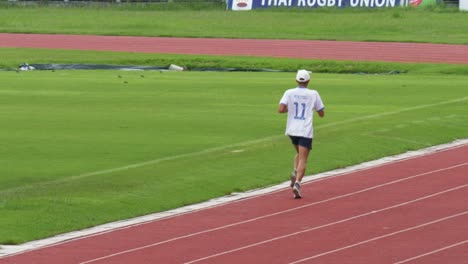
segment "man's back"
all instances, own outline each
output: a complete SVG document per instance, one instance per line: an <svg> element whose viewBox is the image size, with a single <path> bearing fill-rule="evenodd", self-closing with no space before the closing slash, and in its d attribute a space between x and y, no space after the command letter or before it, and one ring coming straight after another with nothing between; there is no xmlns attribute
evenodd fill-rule
<svg viewBox="0 0 468 264"><path fill-rule="evenodd" d="M302 137L313 138L313 112L322 110L324 106L320 96L317 91L305 88L294 88L286 91L280 103L288 106L288 117L286 130L286 134L292 136L298 136Z"/></svg>

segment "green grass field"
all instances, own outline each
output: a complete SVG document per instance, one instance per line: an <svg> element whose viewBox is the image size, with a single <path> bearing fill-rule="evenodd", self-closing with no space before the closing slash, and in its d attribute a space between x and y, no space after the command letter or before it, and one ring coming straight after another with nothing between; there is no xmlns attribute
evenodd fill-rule
<svg viewBox="0 0 468 264"><path fill-rule="evenodd" d="M15 244L117 220L169 209L240 191L276 184L288 180L293 152L288 140L283 134L286 116L276 113L277 104L285 89L294 87L294 73L144 72L100 71L13 72L0 72L0 118L2 122L0 155L2 159L0 170L0 226L9 227L0 229L0 244ZM326 106L327 117L316 120L316 139L307 173L317 173L369 160L467 137L468 77L457 75L372 75L314 74L312 84L321 94Z"/></svg>
<svg viewBox="0 0 468 264"><path fill-rule="evenodd" d="M275 113L284 90L295 86L294 73L242 72L201 72L47 71L17 72L11 71L21 63L67 63L165 66L174 63L192 69L210 67L252 69L262 68L289 71L306 68L314 71L312 86L319 91L326 105L326 118L316 120L316 138L307 173L312 174L468 137L468 65L389 63L181 55L143 54L133 53L0 48L0 68L10 71L0 71L0 121L2 125L0 151L0 227L0 244L17 244L95 225L175 208L236 192L267 186L287 181L292 165L293 149L284 134L286 116ZM92 5L84 7L15 6L0 1L0 32L155 36L396 41L468 44L468 14L440 6L415 9L335 9L228 12L219 4L204 11L193 11L203 6L198 3L186 9L183 5ZM396 71L406 74L336 74L341 73L386 73Z"/></svg>
<svg viewBox="0 0 468 264"><path fill-rule="evenodd" d="M466 26L468 22L468 13L459 12L456 8L431 7L427 8L365 9L325 9L303 10L265 10L246 12L232 12L223 10L221 6L216 9L196 11L190 10L161 10L161 5L131 5L70 7L66 8L47 6L12 7L4 4L0 6L0 32L80 34L190 37L258 38L269 39L305 39L379 41L394 41L468 44L468 33Z"/></svg>

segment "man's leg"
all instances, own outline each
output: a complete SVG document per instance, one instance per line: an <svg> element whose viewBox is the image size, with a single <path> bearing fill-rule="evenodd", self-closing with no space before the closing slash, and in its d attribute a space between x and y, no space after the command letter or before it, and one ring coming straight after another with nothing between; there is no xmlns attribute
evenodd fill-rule
<svg viewBox="0 0 468 264"><path fill-rule="evenodd" d="M297 172L298 163L299 159L299 155L298 152L295 156L294 161L294 171ZM297 150L297 145L296 148Z"/></svg>
<svg viewBox="0 0 468 264"><path fill-rule="evenodd" d="M296 154L294 158L294 163L293 161L294 168L291 174L290 180L291 180L290 186L291 188L293 187L295 182L296 182L297 176L297 168L299 159L298 156L299 156L298 151L298 145L293 145L296 150Z"/></svg>
<svg viewBox="0 0 468 264"><path fill-rule="evenodd" d="M301 186L300 184L305 173L306 168L307 160L310 150L309 148L303 146L299 146L298 148L298 152L297 159L298 160L297 165L297 176L296 181L293 186L293 188L294 198L297 199L302 198L301 191Z"/></svg>
<svg viewBox="0 0 468 264"><path fill-rule="evenodd" d="M296 166L297 173L297 177L296 181L300 183L305 173L307 161L310 151L308 148L301 146L298 147L297 164L297 168Z"/></svg>

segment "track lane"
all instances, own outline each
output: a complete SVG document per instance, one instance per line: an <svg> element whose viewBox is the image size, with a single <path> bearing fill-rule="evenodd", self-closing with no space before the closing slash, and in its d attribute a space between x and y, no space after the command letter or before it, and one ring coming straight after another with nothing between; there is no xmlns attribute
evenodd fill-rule
<svg viewBox="0 0 468 264"><path fill-rule="evenodd" d="M0 33L0 47L12 47L58 49L109 51L155 53L206 55L239 56L272 57L329 60L378 61L416 63L441 63L468 64L468 45L433 44L421 43L364 42L336 41L299 40L237 39L145 37L114 36L72 35L46 34L16 34Z"/></svg>
<svg viewBox="0 0 468 264"><path fill-rule="evenodd" d="M31 263L31 259L35 259L35 263L77 263L88 260L101 257L154 243L158 243L189 235L225 226L229 228L239 222L252 220L263 216L297 208L306 207L310 204L367 188L390 181L413 175L426 173L429 169L436 170L442 166L453 166L466 160L468 153L468 146L459 147L416 158L399 161L381 166L344 175L340 177L327 178L304 185L306 189L310 185L313 190L305 199L298 201L290 199L290 190L281 191L258 197L254 199L248 199L209 209L203 210L178 217L174 217L119 230L80 239L6 258L4 262L0 258L0 263Z"/></svg>
<svg viewBox="0 0 468 264"><path fill-rule="evenodd" d="M289 223L288 219L298 219L296 224L301 224L305 227L326 225L330 222L335 222L347 217L348 214L357 215L373 211L380 206L401 202L411 196L431 194L438 189L456 187L463 183L467 183L467 179L463 176L463 172L468 168L467 164L463 166L454 167L450 170L440 171L416 178L360 193L339 199L317 204L270 217L215 231L191 237L165 244L155 244L140 248L135 248L106 257L95 263L127 263L133 259L139 259L140 255L151 256L161 262L168 263L178 263L185 262L191 255L201 257L203 253L207 251L213 254L250 244L254 244L260 240L267 239L272 236L280 236L297 230ZM302 219L301 216L309 214L306 212L318 212L313 220ZM441 183L436 188L432 186L421 187L429 181ZM450 182L445 180L448 171L455 175ZM395 188L398 193L409 194L394 196ZM193 247L202 243L204 247ZM328 210L330 206L334 207L333 211ZM369 196L373 198L369 203ZM414 188L415 184L420 188ZM354 204L352 208L348 206Z"/></svg>
<svg viewBox="0 0 468 264"><path fill-rule="evenodd" d="M369 254L372 258L372 253L366 252L362 255L355 256L345 255L351 259L338 257L334 259L334 255L370 243L391 237L397 237L408 232L435 225L434 229L443 228L448 228L460 239L466 238L466 234L457 232L452 225L465 223L468 219L468 207L461 202L455 206L445 207L440 210L432 210L430 204L435 203L444 203L454 201L454 199L462 199L468 195L468 187L460 189L448 191L442 194L412 202L386 210L378 210L363 217L357 218L316 229L311 229L270 240L250 247L244 247L239 250L192 260L185 263L246 263L250 260L255 259L256 263L383 263L381 264L392 263L392 259L387 259L383 256L377 256L378 262L359 262ZM422 242L428 244L431 240ZM140 260L136 256L133 260ZM444 222L448 224L439 225ZM443 232L448 230L437 230ZM101 263L111 263L109 262L97 262Z"/></svg>
<svg viewBox="0 0 468 264"><path fill-rule="evenodd" d="M314 258L310 256L292 263L338 263L342 264L361 263L394 263L414 257L414 256L441 249L458 243L468 238L468 228L466 224L468 221L468 207L465 207L467 213L463 215L457 215L455 217L409 230L393 230L392 226L381 226L385 231L392 232L383 237L376 237L355 243L356 245L351 244L346 248L337 248L335 252ZM459 257L456 258L446 257L450 264L457 264ZM443 262L435 262L426 260L425 264L438 264ZM413 208L420 213L425 213L421 208ZM468 251L461 255L468 257ZM427 203L435 200L428 200ZM395 221L395 216L391 218ZM427 206L432 208L432 205Z"/></svg>
<svg viewBox="0 0 468 264"><path fill-rule="evenodd" d="M468 240L464 240L441 248L435 249L431 251L406 259L393 263L396 264L410 263L414 264L435 263L445 263L448 259L454 264L466 264L468 259Z"/></svg>

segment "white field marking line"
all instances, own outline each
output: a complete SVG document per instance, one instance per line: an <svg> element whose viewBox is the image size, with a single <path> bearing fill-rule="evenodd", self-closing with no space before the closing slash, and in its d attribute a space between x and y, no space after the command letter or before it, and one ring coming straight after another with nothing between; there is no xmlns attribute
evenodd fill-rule
<svg viewBox="0 0 468 264"><path fill-rule="evenodd" d="M468 242L468 240L466 240L458 243L447 246L439 249L422 254L408 259L393 263L395 264L399 264L409 262L413 260L427 256L442 251L455 247L462 245Z"/></svg>
<svg viewBox="0 0 468 264"><path fill-rule="evenodd" d="M408 228L404 229L394 232L381 236L376 237L350 245L340 248L326 252L311 257L305 258L294 262L288 263L290 264L294 264L317 258L334 253L347 249L361 245L370 242L382 239L388 237L403 233L409 231L427 226L433 224L454 218L461 216L462 216L468 213L468 211L464 211L464 212L456 214L429 222Z"/></svg>
<svg viewBox="0 0 468 264"><path fill-rule="evenodd" d="M62 183L98 175L106 174L140 167L178 159L196 156L211 153L228 149L252 145L283 137L285 135L280 135L276 136L271 136L255 140L238 143L219 147L211 148L196 152L177 155L167 157L143 162L132 164L125 166L109 169L91 172L67 177L56 180L34 184L15 187L8 189L1 190L0 195L17 192L15 191L25 190L39 186L45 186L43 185ZM391 115L398 114L404 112L453 103L465 101L468 97L465 97L446 101L438 103L422 105L403 109L396 111L382 113L364 116L316 126L316 129L331 127L343 124Z"/></svg>
<svg viewBox="0 0 468 264"><path fill-rule="evenodd" d="M410 143L421 145L426 147L429 146L430 146L430 144L426 142L417 141L404 138L400 137L396 137L390 136L379 135L368 133L367 133L363 135L376 138L382 138L391 140L396 141Z"/></svg>
<svg viewBox="0 0 468 264"><path fill-rule="evenodd" d="M195 236L202 234L208 233L227 228L267 218L287 213L308 207L315 205L320 204L350 196L389 185L406 180L441 171L463 166L468 164L468 163L464 163L459 165L444 169L440 169L438 170L416 175L403 179L398 180L375 186L358 191L316 202L289 209L266 215L235 223L223 226L194 233L162 241L144 246L123 251L112 254L95 259L84 262L81 264L89 263L100 260L106 259L117 256L152 247L171 242Z"/></svg>
<svg viewBox="0 0 468 264"><path fill-rule="evenodd" d="M319 128L323 128L337 125L342 124L369 119L381 117L391 115L398 114L404 112L416 110L442 105L464 101L468 99L468 95L467 97L464 97L452 100L449 100L437 103L431 104L422 105L406 108L400 110L382 113L372 115L368 115L360 117L349 119L342 121L326 124L319 126L316 127Z"/></svg>
<svg viewBox="0 0 468 264"><path fill-rule="evenodd" d="M60 179L41 183L15 187L9 189L5 189L0 191L0 195L5 194L12 193L20 190L24 190L41 186L52 184L62 183L85 178L93 176L105 174L127 170L160 163L162 162L175 160L184 158L197 156L214 152L220 151L231 148L240 147L256 144L282 137L280 136L271 136L255 140L243 142L237 144L227 145L222 147L218 147L206 149L201 151L171 156L167 157L143 162L137 163L115 168L91 172L67 177Z"/></svg>
<svg viewBox="0 0 468 264"><path fill-rule="evenodd" d="M215 254L194 260L184 263L186 264L190 264L198 262L220 256L261 245L286 238L294 236L308 232L320 229L334 225L350 221L356 219L364 217L369 215L378 213L407 205L416 202L437 196L446 193L463 188L468 186L468 184L464 185L453 188L426 196L422 197L402 203L388 207L376 210L371 211L366 213L354 216L334 222L311 228L307 229L281 236L259 242L245 246ZM89 263L89 262L80 263L80 264ZM461 214L468 213L467 211ZM319 254L324 255L327 253Z"/></svg>
<svg viewBox="0 0 468 264"><path fill-rule="evenodd" d="M0 259L7 256L12 256L36 250L55 246L74 241L88 238L135 227L142 225L149 224L166 219L177 217L230 204L249 200L283 191L289 188L289 179L287 182L271 187L259 189L237 194L233 196L226 196L201 203L167 211L110 223L83 230L71 232L40 240L28 242L24 244L16 246L0 246ZM322 173L316 175L303 177L304 185L332 179L367 170L423 157L464 147L468 143L468 139L464 139L440 145L430 147L425 149L413 151L401 154L363 163L345 168Z"/></svg>

